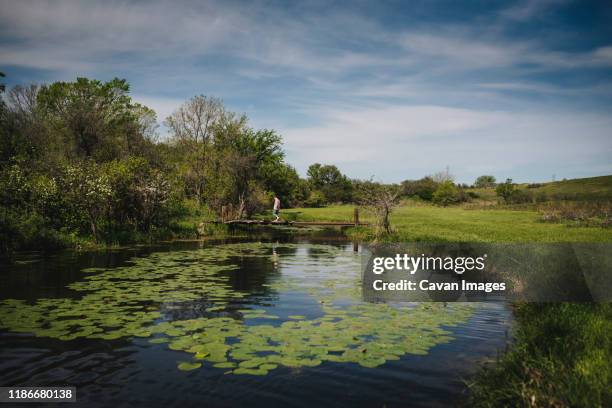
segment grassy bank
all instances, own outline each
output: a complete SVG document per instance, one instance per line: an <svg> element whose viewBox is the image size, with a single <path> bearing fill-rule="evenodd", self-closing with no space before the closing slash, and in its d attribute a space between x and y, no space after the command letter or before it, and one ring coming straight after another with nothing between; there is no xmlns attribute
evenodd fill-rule
<svg viewBox="0 0 612 408"><path fill-rule="evenodd" d="M564 303L560 304L526 304L514 305L515 326L513 343L509 351L500 357L498 361L485 367L469 382L470 394L470 405L486 407L509 406L542 407L583 407L610 406L612 402L612 339L612 304ZM578 227L540 222L537 211L520 211L496 208L475 210L460 207L442 208L419 204L400 206L392 215L391 222L394 232L388 240L419 241L512 242L612 242L612 230L608 228ZM284 215L288 219L341 221L352 219L353 206L334 206L322 208L305 208L285 210ZM347 234L366 240L373 238L370 228L352 228ZM371 216L365 212L361 216L362 221L372 222Z"/></svg>
<svg viewBox="0 0 612 408"><path fill-rule="evenodd" d="M585 304L563 303L559 304L522 304L515 307L514 315L517 323L514 331L515 341L511 349L494 364L484 368L470 384L470 405L482 407L514 406L537 407L603 407L612 405L612 336L612 304Z"/></svg>

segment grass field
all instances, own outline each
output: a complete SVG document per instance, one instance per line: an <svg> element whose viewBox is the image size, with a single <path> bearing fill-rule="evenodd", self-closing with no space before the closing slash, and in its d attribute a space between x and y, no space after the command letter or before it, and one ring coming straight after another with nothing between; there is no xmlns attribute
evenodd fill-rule
<svg viewBox="0 0 612 408"><path fill-rule="evenodd" d="M477 242L612 242L612 229L588 227L569 227L563 224L554 224L538 222L539 216L536 211L522 211L498 209L467 209L460 207L436 207L422 204L418 205L406 204L395 209L391 216L391 224L394 234L388 240L418 241ZM354 205L339 205L320 208L300 208L283 210L281 215L284 219L310 221L345 221L352 220ZM358 228L348 234L362 234L365 239L369 238L370 230ZM364 222L372 222L371 215L362 210L359 219Z"/></svg>

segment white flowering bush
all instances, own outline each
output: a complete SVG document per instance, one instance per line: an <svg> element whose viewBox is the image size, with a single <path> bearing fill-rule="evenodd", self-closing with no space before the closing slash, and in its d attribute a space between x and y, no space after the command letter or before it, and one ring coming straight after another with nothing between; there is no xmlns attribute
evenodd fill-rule
<svg viewBox="0 0 612 408"><path fill-rule="evenodd" d="M95 240L98 238L98 227L103 218L109 211L109 200L113 193L109 180L107 175L103 174L97 164L91 162L78 165L66 165L62 170L61 176L56 180L62 195L62 200L70 211L68 221L78 224L82 221L87 221Z"/></svg>

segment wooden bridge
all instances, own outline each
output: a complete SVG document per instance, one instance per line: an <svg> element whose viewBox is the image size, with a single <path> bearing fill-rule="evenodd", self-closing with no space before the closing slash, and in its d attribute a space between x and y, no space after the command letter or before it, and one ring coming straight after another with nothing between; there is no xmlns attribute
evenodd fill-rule
<svg viewBox="0 0 612 408"><path fill-rule="evenodd" d="M281 220L277 221L267 220L237 219L227 220L223 219L214 221L208 221L204 223L235 225L265 225L276 226L274 225L283 226L321 226L340 227L357 226L368 226L370 223L363 223L359 221L359 213L358 208L354 208L353 221L301 221ZM222 210L222 214L226 213Z"/></svg>

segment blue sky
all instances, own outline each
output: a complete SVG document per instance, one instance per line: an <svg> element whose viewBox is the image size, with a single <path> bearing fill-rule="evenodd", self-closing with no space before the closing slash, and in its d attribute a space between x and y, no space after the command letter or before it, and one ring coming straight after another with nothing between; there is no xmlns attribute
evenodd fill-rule
<svg viewBox="0 0 612 408"><path fill-rule="evenodd" d="M130 81L133 98L155 109L160 122L186 99L199 93L221 97L229 109L248 114L252 126L276 129L284 137L287 160L303 175L312 162L334 163L349 176L393 182L439 172L448 166L459 182L470 182L483 173L523 181L548 181L554 173L558 179L612 174L612 5L609 1L525 0L517 1L372 1L334 2L324 1L116 2L59 2L0 1L0 69L7 74L7 84L69 80L81 75L105 80L116 76Z"/></svg>

